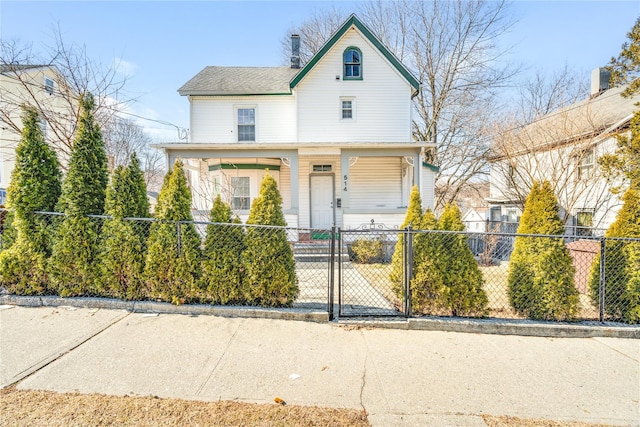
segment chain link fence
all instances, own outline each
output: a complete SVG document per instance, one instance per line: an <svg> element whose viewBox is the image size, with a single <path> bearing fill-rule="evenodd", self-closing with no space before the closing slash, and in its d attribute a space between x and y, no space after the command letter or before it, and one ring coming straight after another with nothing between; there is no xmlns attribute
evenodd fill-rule
<svg viewBox="0 0 640 427"><path fill-rule="evenodd" d="M129 300L151 300L182 304L191 303L277 307L296 307L323 310L342 316L446 316L552 320L606 320L640 324L640 239L585 236L547 236L494 232L457 232L371 228L355 230L328 230L190 221L161 221L151 218L116 219L105 216L69 217L59 213L39 212L18 223L11 212L0 209L0 292L13 294L105 297Z"/></svg>
<svg viewBox="0 0 640 427"><path fill-rule="evenodd" d="M36 212L24 224L16 224L12 212L0 209L0 279L3 293L30 295L49 295L117 298L127 300L149 300L170 302L176 304L194 303L275 307L294 307L329 310L332 263L331 249L332 231L328 230L237 224L225 224L201 221L163 221L150 218L114 218L94 214L78 218L52 212Z"/></svg>
<svg viewBox="0 0 640 427"><path fill-rule="evenodd" d="M640 239L579 236L520 235L513 233L479 233L430 230L387 230L343 231L339 234L350 258L341 262L341 305L339 315L346 316L389 315L483 317L564 321L583 320L640 322Z"/></svg>

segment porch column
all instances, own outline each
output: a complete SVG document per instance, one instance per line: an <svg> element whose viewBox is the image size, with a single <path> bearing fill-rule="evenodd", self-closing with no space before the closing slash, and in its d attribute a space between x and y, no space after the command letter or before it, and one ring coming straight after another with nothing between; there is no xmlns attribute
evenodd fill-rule
<svg viewBox="0 0 640 427"><path fill-rule="evenodd" d="M413 156L414 174L414 185L417 185L422 198L423 197L422 178L422 161L421 156L419 151L417 154Z"/></svg>
<svg viewBox="0 0 640 427"><path fill-rule="evenodd" d="M299 166L298 155L297 153L289 157L290 166L291 183L290 181L291 200L291 204L290 209L299 215Z"/></svg>

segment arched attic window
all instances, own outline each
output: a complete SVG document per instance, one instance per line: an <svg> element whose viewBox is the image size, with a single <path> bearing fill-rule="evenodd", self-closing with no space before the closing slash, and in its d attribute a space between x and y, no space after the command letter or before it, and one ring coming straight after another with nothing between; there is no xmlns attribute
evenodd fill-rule
<svg viewBox="0 0 640 427"><path fill-rule="evenodd" d="M351 46L347 48L344 52L343 59L344 59L343 76L343 80L362 80L362 54L360 50L356 47Z"/></svg>

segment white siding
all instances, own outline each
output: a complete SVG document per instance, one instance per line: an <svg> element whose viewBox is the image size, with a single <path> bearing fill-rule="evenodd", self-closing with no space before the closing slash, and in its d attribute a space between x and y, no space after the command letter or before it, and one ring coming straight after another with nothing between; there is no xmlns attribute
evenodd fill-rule
<svg viewBox="0 0 640 427"><path fill-rule="evenodd" d="M191 97L191 143L230 143L237 142L237 128L236 107L256 108L256 143L285 142L296 142L296 108L294 96L279 95L269 96L217 97Z"/></svg>
<svg viewBox="0 0 640 427"><path fill-rule="evenodd" d="M353 210L370 209L370 210L393 209L402 207L402 157L360 157L354 165L350 167L349 174L350 182L349 186L350 200L349 208Z"/></svg>
<svg viewBox="0 0 640 427"><path fill-rule="evenodd" d="M411 140L411 89L409 84L387 61L356 29L352 28L345 35L302 80L296 88L298 103L299 142L353 142L392 141L406 142ZM362 80L342 81L343 53L348 46L355 46L362 50ZM354 120L341 120L340 97L353 97L355 104Z"/></svg>

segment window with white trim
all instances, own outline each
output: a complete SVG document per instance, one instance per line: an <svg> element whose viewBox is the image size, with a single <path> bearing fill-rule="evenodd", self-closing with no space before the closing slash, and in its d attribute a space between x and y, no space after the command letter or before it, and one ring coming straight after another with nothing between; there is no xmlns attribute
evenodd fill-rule
<svg viewBox="0 0 640 427"><path fill-rule="evenodd" d="M250 210L250 177L231 177L231 183L233 190L232 209L237 210Z"/></svg>
<svg viewBox="0 0 640 427"><path fill-rule="evenodd" d="M578 158L579 163L577 169L577 180L584 180L588 179L593 175L595 164L595 155L593 149L590 149L582 153L581 157Z"/></svg>
<svg viewBox="0 0 640 427"><path fill-rule="evenodd" d="M593 226L593 211L578 211L575 215L575 222L576 226L575 235L584 236L589 236L593 233L591 229Z"/></svg>
<svg viewBox="0 0 640 427"><path fill-rule="evenodd" d="M238 139L239 142L247 141L252 142L256 141L255 134L255 108L237 108L237 115Z"/></svg>
<svg viewBox="0 0 640 427"><path fill-rule="evenodd" d="M342 97L340 100L340 118L343 120L355 120L356 115L355 106L356 108L355 98L346 98Z"/></svg>
<svg viewBox="0 0 640 427"><path fill-rule="evenodd" d="M54 93L54 89L55 85L54 80L51 79L47 77L45 77L45 81L44 86L46 92L50 95L51 95Z"/></svg>

